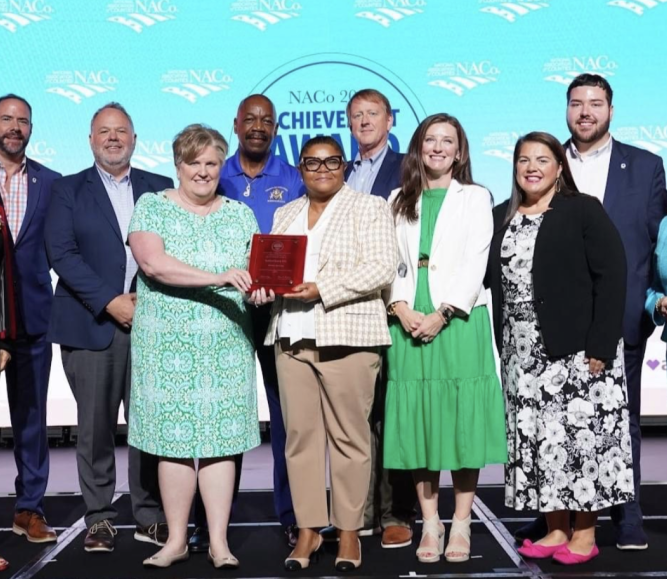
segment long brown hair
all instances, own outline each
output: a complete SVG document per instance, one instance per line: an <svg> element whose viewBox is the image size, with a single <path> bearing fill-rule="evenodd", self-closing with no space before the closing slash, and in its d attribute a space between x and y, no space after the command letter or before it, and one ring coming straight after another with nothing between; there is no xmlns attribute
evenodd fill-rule
<svg viewBox="0 0 667 579"><path fill-rule="evenodd" d="M438 113L428 117L421 122L415 131L408 146L408 150L402 164L401 171L401 189L393 202L393 212L395 217L400 216L414 223L418 217L416 209L416 205L421 193L427 186L428 180L422 157L422 146L428 129L433 125L439 123L446 123L451 125L456 131L458 139L459 153L459 160L452 166L452 178L465 185L473 185L472 170L470 161L468 140L465 131L457 118L445 113Z"/></svg>
<svg viewBox="0 0 667 579"><path fill-rule="evenodd" d="M552 153L555 159L560 165L562 169L561 174L559 178L560 182L559 194L565 196L573 196L580 193L576 185L568 164L566 153L563 147L556 137L548 133L536 131L527 134L519 138L515 146L513 157L513 178L512 189L507 210L503 224L503 226L510 222L516 213L524 197L524 193L517 183L517 165L522 146L526 143L539 143L545 145Z"/></svg>

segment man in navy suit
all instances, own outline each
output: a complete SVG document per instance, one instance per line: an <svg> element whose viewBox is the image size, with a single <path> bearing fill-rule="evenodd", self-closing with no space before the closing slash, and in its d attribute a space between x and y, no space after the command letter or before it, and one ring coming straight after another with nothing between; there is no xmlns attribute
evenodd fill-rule
<svg viewBox="0 0 667 579"><path fill-rule="evenodd" d="M53 296L49 267L44 246L44 220L51 194L51 183L61 175L24 156L32 130L32 109L26 100L13 94L0 97L0 190L14 244L20 314L26 335L17 345L11 361L6 368L9 407L14 439L14 452L18 473L15 484L17 496L12 530L32 542L56 542L56 533L44 520L43 501L49 474L49 457L46 416L48 384L51 364L51 344L45 339Z"/></svg>
<svg viewBox="0 0 667 579"><path fill-rule="evenodd" d="M112 503L116 484L114 444L119 408L122 401L127 419L130 389L130 332L134 312L137 265L126 242L128 229L135 202L143 193L160 191L174 186L171 179L130 167L130 161L136 142L133 123L127 111L117 103L109 103L94 113L91 125L90 144L95 160L93 167L55 182L45 230L46 247L51 265L59 277L47 338L61 345L64 370L76 401L78 426L77 461L80 486L87 510L85 519L88 530L84 543L85 550L91 552L108 552L113 550L116 531L112 523L118 513ZM133 513L137 524L134 536L136 540L164 545L168 532L160 502L157 480L157 458L129 447L129 482Z"/></svg>
<svg viewBox="0 0 667 579"><path fill-rule="evenodd" d="M609 129L613 114L613 92L607 80L600 76L586 73L575 78L569 86L567 94L567 124L572 137L565 145L568 162L579 190L598 197L621 235L626 253L628 276L623 332L635 493L635 501L611 508L611 516L616 528L616 546L622 550L642 550L648 547L647 537L643 529L642 514L639 502L641 477L640 461L641 441L640 419L641 403L641 374L647 339L655 328L644 310L646 291L652 279L652 259L661 220L667 213L667 195L664 166L661 158L647 151L619 142L611 137ZM518 540L533 529L539 537L539 524L519 529Z"/></svg>
<svg viewBox="0 0 667 579"><path fill-rule="evenodd" d="M346 112L350 129L358 145L358 152L354 160L348 164L345 173L346 182L352 189L387 199L392 190L400 186L402 154L394 151L388 145L389 134L394 122L391 106L386 96L374 89L363 89L354 94L348 103ZM382 430L385 400L385 387L381 377L377 382L374 403L370 418L372 445L372 462L371 479L364 514L364 528L359 531L360 536L374 535L382 530L382 548L398 548L410 545L412 538L411 522L414 516L416 496L411 474L407 471L388 471L382 467ZM329 527L322 532L326 540L334 537L335 529Z"/></svg>

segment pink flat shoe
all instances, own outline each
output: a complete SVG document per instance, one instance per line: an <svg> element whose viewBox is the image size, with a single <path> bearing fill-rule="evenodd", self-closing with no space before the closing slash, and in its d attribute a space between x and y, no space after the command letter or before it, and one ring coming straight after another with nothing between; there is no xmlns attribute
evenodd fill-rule
<svg viewBox="0 0 667 579"><path fill-rule="evenodd" d="M583 555L571 552L569 548L565 547L553 555L553 560L564 565L575 565L585 563L599 555L599 549L595 543L591 550L587 555Z"/></svg>
<svg viewBox="0 0 667 579"><path fill-rule="evenodd" d="M551 546L547 546L534 543L528 539L525 539L521 547L517 549L518 553L528 558L541 559L546 559L552 557L557 552L567 547L567 542L560 544Z"/></svg>

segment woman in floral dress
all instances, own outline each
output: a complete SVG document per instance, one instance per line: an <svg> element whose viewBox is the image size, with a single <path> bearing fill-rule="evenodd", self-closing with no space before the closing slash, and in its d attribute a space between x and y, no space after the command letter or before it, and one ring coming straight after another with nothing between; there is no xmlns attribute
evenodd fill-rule
<svg viewBox="0 0 667 579"><path fill-rule="evenodd" d="M599 510L631 500L634 492L626 390L621 340L626 278L625 257L620 237L597 198L577 192L562 146L554 137L545 133L531 133L518 140L514 154L514 180L511 198L494 210L495 232L491 245L487 280L492 291L496 340L501 357L501 374L506 397L509 461L506 470L506 505L518 510L538 509L546 514L549 534L535 544L527 539L518 551L532 558L552 557L563 564L583 563L597 555L594 524ZM576 511L573 533L570 528L570 511Z"/></svg>
<svg viewBox="0 0 667 579"><path fill-rule="evenodd" d="M145 566L165 567L188 558L187 523L198 478L207 516L210 535L209 558L215 567L238 567L238 561L230 552L226 538L235 478L234 456L260 444L256 397L255 359L250 318L242 296L250 288L251 278L246 270L251 236L259 229L253 213L245 204L220 197L216 192L228 144L217 131L201 125L191 125L178 134L173 145L179 188L142 196L137 203L130 226L129 243L140 270L132 338L132 389L129 416L129 444L160 457L158 476L170 537L161 551L144 561ZM269 301L264 291L251 294L250 301L259 304ZM195 468L195 459L199 459L199 473Z"/></svg>

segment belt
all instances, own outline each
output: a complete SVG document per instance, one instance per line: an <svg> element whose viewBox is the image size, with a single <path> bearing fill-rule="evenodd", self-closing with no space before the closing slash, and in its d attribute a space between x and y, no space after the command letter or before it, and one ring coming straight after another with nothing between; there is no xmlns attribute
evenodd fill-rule
<svg viewBox="0 0 667 579"><path fill-rule="evenodd" d="M418 268L428 268L429 263L429 259L427 257L426 259L422 259L418 260Z"/></svg>

